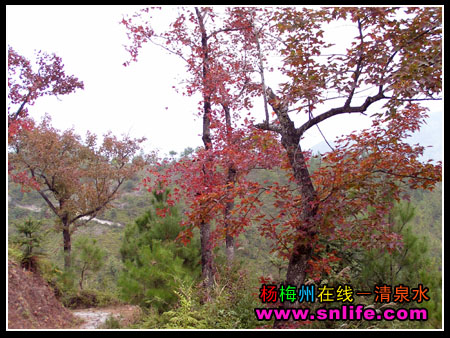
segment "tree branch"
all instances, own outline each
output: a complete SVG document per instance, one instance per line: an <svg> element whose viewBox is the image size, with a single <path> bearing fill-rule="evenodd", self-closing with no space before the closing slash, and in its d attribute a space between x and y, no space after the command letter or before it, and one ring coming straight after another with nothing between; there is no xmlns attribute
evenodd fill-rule
<svg viewBox="0 0 450 338"><path fill-rule="evenodd" d="M396 101L407 102L424 101L436 101L443 100L443 98L432 98L434 97L426 98L401 98L387 97L383 97L386 99L395 99Z"/></svg>
<svg viewBox="0 0 450 338"><path fill-rule="evenodd" d="M31 94L31 90L29 90L29 91L23 102L17 111L10 120L9 118L8 121L8 127L10 126L11 122L11 121L15 121L17 119L19 115L22 111L29 98Z"/></svg>
<svg viewBox="0 0 450 338"><path fill-rule="evenodd" d="M364 54L363 49L363 36L361 22L359 18L358 20L358 27L360 39L361 41L359 53L359 58L356 69L354 73L354 79L350 93L344 105L344 107L349 107L353 98L358 81L361 74L363 57Z"/></svg>
<svg viewBox="0 0 450 338"><path fill-rule="evenodd" d="M274 123L269 124L265 122L261 123L260 123L253 125L257 128L263 130L275 132L281 134L282 130L280 126L273 124Z"/></svg>
<svg viewBox="0 0 450 338"><path fill-rule="evenodd" d="M106 198L106 200L102 203L101 203L96 207L85 212L80 214L71 220L71 224L72 223L79 219L83 217L89 216L91 218L85 222L85 224L94 218L99 211L101 210L109 203L113 200L113 198L124 181L124 179L120 180L118 180L118 184L117 185L113 190Z"/></svg>
<svg viewBox="0 0 450 338"><path fill-rule="evenodd" d="M236 31L238 31L244 29L253 28L250 26L244 26L246 27L241 27L231 28L231 27L220 29L211 33L212 34L207 35L206 39L208 39L213 36L223 32Z"/></svg>
<svg viewBox="0 0 450 338"><path fill-rule="evenodd" d="M348 106L344 106L336 108L331 109L326 112L319 115L311 119L306 122L296 130L299 136L300 136L310 128L319 123L331 117L339 114L348 113L362 113L366 111L371 104L385 98L383 91L381 86L377 95L367 97L364 103L360 106L355 107Z"/></svg>

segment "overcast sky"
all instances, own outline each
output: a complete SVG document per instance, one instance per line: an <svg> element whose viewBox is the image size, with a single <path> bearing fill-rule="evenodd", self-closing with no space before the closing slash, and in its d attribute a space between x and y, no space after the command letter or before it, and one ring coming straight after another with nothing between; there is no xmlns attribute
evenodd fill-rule
<svg viewBox="0 0 450 338"><path fill-rule="evenodd" d="M38 121L46 112L52 116L53 125L59 129L67 129L73 127L83 137L88 129L100 136L111 130L115 135L128 134L135 137L145 136L148 140L145 145L147 150L160 149L160 156L173 150L179 153L187 147L196 147L201 145L201 121L194 116L199 98L188 98L176 93L172 87L180 82L185 76L184 64L181 60L150 44L146 44L139 57L139 62L133 63L127 68L122 64L130 58L123 46L127 41L125 27L119 23L125 14L132 14L143 6L6 6L6 27L7 45L11 46L20 54L33 61L34 50L40 50L60 56L65 66L66 74L74 75L84 82L85 89L58 99L54 97L41 97L29 110L32 117ZM353 130L369 126L369 120L362 116L353 116L350 120L346 115L321 123L321 129L330 139ZM309 147L323 140L316 130L311 130L302 143L303 147ZM353 36L352 27L343 25L329 34L334 34L333 38ZM442 113L443 102L434 102L430 111ZM256 109L254 113L262 121L264 114L261 109ZM268 84L276 89L277 80L269 77Z"/></svg>

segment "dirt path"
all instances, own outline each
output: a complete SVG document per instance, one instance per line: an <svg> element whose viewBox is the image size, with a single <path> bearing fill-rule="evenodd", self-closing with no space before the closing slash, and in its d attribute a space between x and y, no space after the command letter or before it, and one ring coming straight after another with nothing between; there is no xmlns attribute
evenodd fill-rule
<svg viewBox="0 0 450 338"><path fill-rule="evenodd" d="M93 308L73 310L72 313L83 321L77 329L84 329L88 330L97 329L101 329L106 320L110 317L113 317L119 321L121 327L126 326L135 322L139 318L141 311L138 306L128 305L123 305L119 306L110 307L102 308Z"/></svg>

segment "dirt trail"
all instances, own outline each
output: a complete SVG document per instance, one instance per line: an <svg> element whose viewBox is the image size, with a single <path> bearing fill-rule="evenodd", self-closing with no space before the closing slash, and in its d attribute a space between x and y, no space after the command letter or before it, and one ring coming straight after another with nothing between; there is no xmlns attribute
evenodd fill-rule
<svg viewBox="0 0 450 338"><path fill-rule="evenodd" d="M118 306L103 308L93 308L72 310L72 314L79 318L83 320L78 329L84 329L88 330L97 329L101 329L106 320L111 316L118 320L122 327L133 323L139 318L141 311L138 306L128 305L121 305L123 306Z"/></svg>

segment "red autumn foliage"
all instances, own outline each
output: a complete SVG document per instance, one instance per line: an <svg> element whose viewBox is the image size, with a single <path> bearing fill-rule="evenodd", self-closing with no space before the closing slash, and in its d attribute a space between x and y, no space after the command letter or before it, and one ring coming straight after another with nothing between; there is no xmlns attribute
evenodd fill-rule
<svg viewBox="0 0 450 338"><path fill-rule="evenodd" d="M35 126L30 130L24 130L15 136L10 146L12 151L9 155L9 159L14 171L27 174L30 180L35 181L35 188L55 216L57 228L63 233L65 258L65 267L70 267L71 235L79 227L85 225L108 207L117 196L119 189L125 180L130 178L143 167L144 163L142 159L134 157L144 139L132 139L126 136L121 140L110 134L105 135L102 144L97 146L96 135L88 134L84 142L72 129L61 132L52 127L50 117L46 116L40 124Z"/></svg>
<svg viewBox="0 0 450 338"><path fill-rule="evenodd" d="M442 89L442 8L288 8L261 9L236 7L219 14L210 8L195 8L196 12L183 9L167 31L155 34L147 10L123 21L128 30L132 45L127 48L134 62L144 42L152 42L181 57L186 63L189 76L183 94L201 93L200 111L208 128L204 130L205 149L198 151L192 159L182 161L173 166L173 174L157 176L165 181L172 176L187 199L186 235L192 234L189 228L213 219L217 222L217 238L224 238L224 228L235 236L248 225L249 216L260 224L261 234L274 240L276 251L289 260L286 282L296 286L302 284L307 274L315 277L338 257L332 253L325 254L319 242L345 239L349 246L383 247L393 251L401 240L390 231L387 216L394 202L406 197L405 188L419 188L432 189L441 178L441 164L423 163L418 160L424 148L410 145L403 140L419 128L425 116L425 110L419 103L429 100L438 100ZM335 148L324 156L321 167L313 173L308 170L309 153L301 149L301 141L307 131L326 120L342 114L366 114L377 103L383 104L372 116L372 128L342 137ZM246 180L249 169L262 165L268 168L278 165L289 174L290 186L274 182L261 186ZM333 44L324 37L330 25L343 22L354 27L355 35L348 38L350 43L343 52L329 53ZM257 124L248 118L240 128L231 124L230 110L242 121L246 110L252 108L251 99L259 95L274 109L271 117L266 106L264 122ZM279 69L286 80L275 92L266 85L264 75L271 68L265 53L273 52L282 58L282 65ZM275 217L257 214L260 193L272 194L279 214ZM295 127L293 111L306 117L306 122ZM212 29L205 29L205 18L209 19ZM230 169L239 173L230 180Z"/></svg>
<svg viewBox="0 0 450 338"><path fill-rule="evenodd" d="M65 74L64 67L62 59L54 54L48 54L40 51L36 54L36 58L34 64L24 57L16 52L12 47L8 47L8 143L13 142L16 135L22 131L30 131L34 126L34 122L28 115L28 106L32 106L39 97L47 95L57 96L69 94L79 89L83 89L85 85L74 76L69 76ZM36 182L27 175L25 171L17 172L13 174L14 166L8 162L8 172L13 181L20 184L24 188L31 188L36 189L38 186Z"/></svg>

